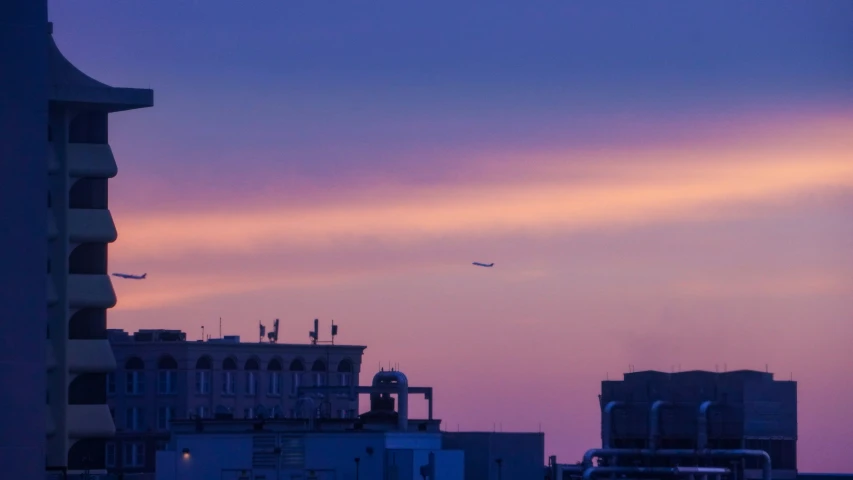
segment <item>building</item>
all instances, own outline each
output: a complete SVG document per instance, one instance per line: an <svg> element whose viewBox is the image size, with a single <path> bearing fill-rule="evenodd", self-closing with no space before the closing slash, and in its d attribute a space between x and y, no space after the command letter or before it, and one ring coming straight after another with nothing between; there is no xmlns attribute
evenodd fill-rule
<svg viewBox="0 0 853 480"><path fill-rule="evenodd" d="M0 302L0 384L5 392L0 396L0 463L6 478L36 478L44 474L46 437L43 429L34 427L45 423L45 345L47 284L43 269L47 258L47 223L45 219L45 192L49 187L46 173L47 143L44 135L47 128L48 65L47 0L4 0L0 6L0 76L0 165L3 171L0 193L0 217L5 222L0 240Z"/></svg>
<svg viewBox="0 0 853 480"><path fill-rule="evenodd" d="M369 386L360 386L350 389L354 394L370 394L370 410L354 418L218 419L181 420L173 423L172 439L167 449L157 452L156 480L173 480L183 478L214 478L228 480L330 479L457 480L484 480L522 478L542 478L544 449L543 434L442 432L439 420L432 418L432 387L411 387L402 371L379 371ZM430 404L427 419L412 419L408 417L409 394L423 395ZM341 387L298 387L298 395L308 395L321 391L331 394L342 391Z"/></svg>
<svg viewBox="0 0 853 480"><path fill-rule="evenodd" d="M107 338L106 311L115 305L116 298L107 269L107 245L116 240L117 232L108 205L108 181L117 174L117 165L109 144L108 118L111 113L153 106L153 92L149 90L110 87L87 76L71 64L59 51L51 36L48 44L49 74L49 123L43 127L48 139L48 171L50 188L46 194L49 231L48 279L47 372L48 395L47 467L74 471L103 471L105 464L105 441L114 435L115 429L106 400L106 376L117 366Z"/></svg>
<svg viewBox="0 0 853 480"><path fill-rule="evenodd" d="M770 455L773 479L794 479L797 475L796 451L797 433L797 382L775 380L772 373L743 370L723 373L696 371L673 373L649 371L627 373L621 381L602 381L600 400L602 411L602 448L667 449L715 449L728 450L739 449L762 450ZM708 460L708 464L731 468L738 478L760 478L763 474L761 461L756 458L723 458ZM652 466L669 466L677 464L680 459L646 456L641 458L622 456L604 462L611 466L630 466L641 464Z"/></svg>
<svg viewBox="0 0 853 480"><path fill-rule="evenodd" d="M358 385L364 346L321 344L281 344L269 342L240 342L239 337L229 336L219 339L187 341L185 333L177 330L141 330L132 334L119 330L109 330L110 341L117 363L117 371L106 376L106 394L116 425L116 438L105 445L105 462L109 471L117 473L154 473L156 450L165 448L170 438L170 428L177 420L200 419L283 419L300 417L349 419L357 417L358 399L349 391ZM316 392L305 398L298 397L300 387L327 387L339 387L340 391L327 394Z"/></svg>

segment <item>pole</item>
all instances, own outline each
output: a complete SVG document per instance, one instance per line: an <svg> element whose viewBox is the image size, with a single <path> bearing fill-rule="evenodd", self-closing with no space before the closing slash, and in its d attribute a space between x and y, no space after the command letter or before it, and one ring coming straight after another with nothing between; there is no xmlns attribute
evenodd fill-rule
<svg viewBox="0 0 853 480"><path fill-rule="evenodd" d="M359 474L360 474L359 470L360 458L358 457L357 456L354 460L356 467L356 480L359 480Z"/></svg>
<svg viewBox="0 0 853 480"><path fill-rule="evenodd" d="M498 480L502 480L502 460L503 459L499 458L495 460L495 461L498 467Z"/></svg>

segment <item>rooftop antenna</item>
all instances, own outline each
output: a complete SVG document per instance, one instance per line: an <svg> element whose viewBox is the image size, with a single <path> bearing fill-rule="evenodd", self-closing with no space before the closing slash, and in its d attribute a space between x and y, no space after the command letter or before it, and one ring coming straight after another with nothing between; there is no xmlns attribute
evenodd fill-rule
<svg viewBox="0 0 853 480"><path fill-rule="evenodd" d="M201 329L201 338L203 342L205 338L204 331L204 327L202 324Z"/></svg>
<svg viewBox="0 0 853 480"><path fill-rule="evenodd" d="M715 372L719 373L719 368L718 364L715 364Z"/></svg>
<svg viewBox="0 0 853 480"><path fill-rule="evenodd" d="M769 373L769 365L767 364L765 364L765 372L768 373Z"/></svg>
<svg viewBox="0 0 853 480"><path fill-rule="evenodd" d="M279 319L275 319L273 326L273 331L269 332L267 335L268 338L270 343L277 343L279 330Z"/></svg>
<svg viewBox="0 0 853 480"><path fill-rule="evenodd" d="M220 340L222 337L222 317L219 317L219 330Z"/></svg>
<svg viewBox="0 0 853 480"><path fill-rule="evenodd" d="M266 327L264 326L260 320L259 321L259 332L260 338L259 343L262 343L264 338L265 334Z"/></svg>
<svg viewBox="0 0 853 480"><path fill-rule="evenodd" d="M335 337L338 333L338 326L334 324L334 320L332 320L331 331L332 345L334 345L334 341Z"/></svg>
<svg viewBox="0 0 853 480"><path fill-rule="evenodd" d="M316 345L318 340L318 327L319 321L318 319L314 319L314 330L309 332L309 336L311 339L311 343L312 345Z"/></svg>
<svg viewBox="0 0 853 480"><path fill-rule="evenodd" d="M724 372L727 372L727 365L728 364L724 363Z"/></svg>

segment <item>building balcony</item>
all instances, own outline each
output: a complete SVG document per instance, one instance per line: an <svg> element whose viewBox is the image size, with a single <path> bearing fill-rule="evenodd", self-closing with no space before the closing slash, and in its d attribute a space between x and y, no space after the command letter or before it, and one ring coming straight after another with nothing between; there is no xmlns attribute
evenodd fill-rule
<svg viewBox="0 0 853 480"><path fill-rule="evenodd" d="M97 405L68 405L66 418L69 437L73 439L96 438L103 438L115 436L115 426L108 405L104 404Z"/></svg>
<svg viewBox="0 0 853 480"><path fill-rule="evenodd" d="M117 231L113 219L109 210L103 209L69 209L67 213L68 217L69 241L73 243L110 243L115 241L117 237Z"/></svg>
<svg viewBox="0 0 853 480"><path fill-rule="evenodd" d="M58 295L53 281L49 273L47 276L47 302L48 306L55 305L58 301Z"/></svg>
<svg viewBox="0 0 853 480"><path fill-rule="evenodd" d="M69 371L76 374L87 373L108 373L116 370L116 362L110 345L108 340L69 340L67 344L68 366Z"/></svg>
<svg viewBox="0 0 853 480"><path fill-rule="evenodd" d="M113 178L117 173L117 165L111 147L107 144L96 144L75 143L66 145L69 175L73 177L81 178L85 177L96 178Z"/></svg>
<svg viewBox="0 0 853 480"><path fill-rule="evenodd" d="M112 308L117 303L116 295L109 277L107 275L93 274L70 274L68 277L68 300L70 308Z"/></svg>

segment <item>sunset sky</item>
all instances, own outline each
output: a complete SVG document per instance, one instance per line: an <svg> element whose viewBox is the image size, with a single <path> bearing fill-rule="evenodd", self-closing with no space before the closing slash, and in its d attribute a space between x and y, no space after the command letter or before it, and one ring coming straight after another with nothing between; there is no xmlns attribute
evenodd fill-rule
<svg viewBox="0 0 853 480"><path fill-rule="evenodd" d="M463 2L174 1L51 0L50 15L59 48L83 72L112 85L155 89L155 108L113 115L109 135L120 173L110 184L110 205L120 236L110 250L110 271L149 274L145 281L114 281L119 300L109 317L110 328L182 328L192 339L218 330L254 341L259 320L282 319L281 342L305 343L315 317L326 337L331 318L340 326L339 342L367 345L361 381L368 381L380 363L397 362L413 384L436 387L436 413L448 428L545 431L546 452L569 464L600 443L599 382L633 369L759 369L799 381L799 467L801 471L853 471L849 440L853 435L853 217L853 3L840 1L576 2L563 1ZM472 267L472 261L496 262L493 269ZM426 407L417 399L412 414L425 415Z"/></svg>

